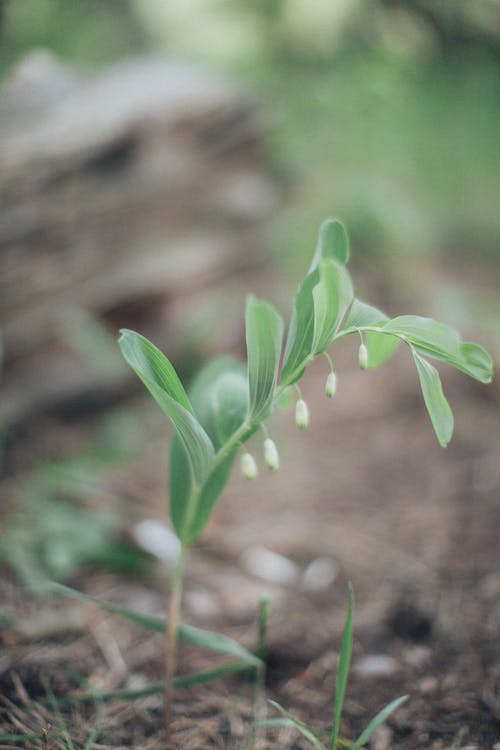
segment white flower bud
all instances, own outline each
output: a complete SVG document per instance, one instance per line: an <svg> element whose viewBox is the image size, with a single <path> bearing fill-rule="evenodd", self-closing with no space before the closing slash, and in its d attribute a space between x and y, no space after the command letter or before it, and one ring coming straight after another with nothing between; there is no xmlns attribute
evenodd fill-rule
<svg viewBox="0 0 500 750"><path fill-rule="evenodd" d="M253 456L250 453L246 452L241 456L241 471L244 478L248 480L254 480L258 475L258 469L257 464Z"/></svg>
<svg viewBox="0 0 500 750"><path fill-rule="evenodd" d="M368 351L366 346L363 342L359 348L358 356L359 366L362 370L367 369L368 365Z"/></svg>
<svg viewBox="0 0 500 750"><path fill-rule="evenodd" d="M264 454L265 462L268 468L272 470L276 470L279 469L280 461L278 451L275 442L269 438L264 439Z"/></svg>
<svg viewBox="0 0 500 750"><path fill-rule="evenodd" d="M325 394L328 398L332 398L336 393L337 381L337 377L335 373L331 371L328 376L326 381L325 390Z"/></svg>
<svg viewBox="0 0 500 750"><path fill-rule="evenodd" d="M296 426L300 429L306 429L309 425L309 411L308 407L306 403L303 399L299 399L296 403L295 416Z"/></svg>

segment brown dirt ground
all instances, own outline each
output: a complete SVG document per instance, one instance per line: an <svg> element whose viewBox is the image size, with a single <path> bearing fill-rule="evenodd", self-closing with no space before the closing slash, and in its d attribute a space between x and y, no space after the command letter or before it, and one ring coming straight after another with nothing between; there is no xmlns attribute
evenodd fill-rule
<svg viewBox="0 0 500 750"><path fill-rule="evenodd" d="M356 597L353 667L347 691L342 735L354 738L378 709L392 698L408 693L409 701L394 714L372 744L372 748L491 750L500 747L500 650L500 572L498 552L500 465L498 454L498 386L482 387L453 372L446 371L445 388L456 415L456 433L447 451L438 447L417 391L416 379L404 351L397 352L393 367L367 374L353 367L353 348L346 345L338 355L339 393L331 403L322 396L326 368L315 362L302 387L311 411L311 427L307 433L296 432L289 412L274 416L271 432L280 446L282 469L248 484L235 475L204 536L191 552L184 599L184 619L191 624L223 631L250 647L255 643L257 602L264 592L271 600L268 646L267 694L300 718L323 730L328 727L338 646L347 605L347 581L352 581ZM3 604L16 614L16 622L35 622L35 635L22 637L11 625L2 631L0 659L0 733L48 732L48 739L0 746L52 750L67 747L57 735L57 716L47 702L47 686L56 695L75 747L82 748L95 721L100 722L100 733L92 748L162 749L162 700L158 694L132 702L118 701L100 708L65 705L64 698L81 685L83 679L97 691L139 687L162 679L162 640L124 621L72 601L31 599L5 574L1 586ZM178 691L175 713L176 747L189 750L248 748L252 687L239 676L216 683ZM78 588L139 610L159 614L164 608L165 576L160 567L151 581L131 580L89 570L70 583ZM143 463L128 468L117 480L118 486L128 485L126 512L132 517L161 516L165 506L163 452L155 449ZM295 563L299 574L287 584L272 584L247 571L241 553L257 545L281 554ZM329 558L336 566L335 580L318 590L307 589L301 576L308 564L319 557ZM297 750L310 746L293 731L273 729L254 748ZM182 649L181 672L214 665L218 658ZM43 624L55 612L58 626L53 632ZM366 669L368 656L377 656L375 674Z"/></svg>

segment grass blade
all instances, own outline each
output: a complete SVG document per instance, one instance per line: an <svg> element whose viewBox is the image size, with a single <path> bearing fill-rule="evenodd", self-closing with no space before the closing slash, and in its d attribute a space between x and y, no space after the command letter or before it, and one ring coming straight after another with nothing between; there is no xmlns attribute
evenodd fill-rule
<svg viewBox="0 0 500 750"><path fill-rule="evenodd" d="M260 659L231 638L223 634L207 631L180 623L178 630L178 640L187 644L233 656L246 663L250 667L258 667L261 663ZM165 619L135 612L116 604L98 599L61 584L51 582L50 589L61 594L97 605L101 608L131 621L138 625L154 632L165 633Z"/></svg>
<svg viewBox="0 0 500 750"><path fill-rule="evenodd" d="M300 721L287 711L278 703L273 700L269 701L278 712L281 713L284 718L277 721L281 721L281 726L289 726L294 728L302 734L313 746L317 750L325 750L324 746L311 728L306 724ZM276 720L270 720L275 722L273 726L277 726ZM270 725L266 720L265 725L270 726Z"/></svg>
<svg viewBox="0 0 500 750"><path fill-rule="evenodd" d="M349 672L352 648L353 608L354 610L354 594L351 586L349 586L349 603L347 616L343 632L336 676L336 685L335 696L334 713L330 749L335 750L339 734L342 711L345 693Z"/></svg>
<svg viewBox="0 0 500 750"><path fill-rule="evenodd" d="M107 692L108 693L92 693L70 696L61 702L82 703L106 703L118 700L135 700L157 694L162 694L165 688L163 682L153 684L137 689L125 689ZM174 679L174 687L177 689L188 687L196 684L202 684L224 678L243 671L248 671L251 667L247 662L241 661L229 663L213 669L193 673L179 676Z"/></svg>
<svg viewBox="0 0 500 750"><path fill-rule="evenodd" d="M351 750L360 750L371 738L374 733L398 707L409 698L406 695L392 701L379 712L371 721L356 741L351 747Z"/></svg>

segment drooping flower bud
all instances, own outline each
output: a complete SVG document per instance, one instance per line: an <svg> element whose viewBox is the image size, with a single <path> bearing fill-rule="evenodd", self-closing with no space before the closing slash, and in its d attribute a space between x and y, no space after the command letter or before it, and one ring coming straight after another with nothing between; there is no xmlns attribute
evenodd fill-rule
<svg viewBox="0 0 500 750"><path fill-rule="evenodd" d="M264 441L264 454L265 462L268 468L272 470L276 470L279 469L280 461L278 451L275 442L270 438L266 438Z"/></svg>
<svg viewBox="0 0 500 750"><path fill-rule="evenodd" d="M360 344L358 355L359 367L363 370L367 369L368 365L368 351L366 345L363 343Z"/></svg>
<svg viewBox="0 0 500 750"><path fill-rule="evenodd" d="M298 399L296 403L295 416L296 426L300 429L306 429L309 425L309 411L308 407L306 403L303 399Z"/></svg>
<svg viewBox="0 0 500 750"><path fill-rule="evenodd" d="M244 478L248 480L254 480L258 475L258 469L257 464L253 456L250 453L246 452L241 456L241 471Z"/></svg>
<svg viewBox="0 0 500 750"><path fill-rule="evenodd" d="M337 377L335 373L331 371L328 376L326 381L325 390L325 394L328 398L332 398L336 393L337 381Z"/></svg>

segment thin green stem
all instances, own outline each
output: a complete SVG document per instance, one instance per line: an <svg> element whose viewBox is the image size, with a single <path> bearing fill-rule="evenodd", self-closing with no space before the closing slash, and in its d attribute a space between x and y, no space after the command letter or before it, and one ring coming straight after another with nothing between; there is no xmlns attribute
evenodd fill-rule
<svg viewBox="0 0 500 750"><path fill-rule="evenodd" d="M260 665L256 668L254 676L253 717L250 741L250 748L251 750L265 738L265 716L266 712L265 693L266 666L265 661L267 646L267 634L269 615L269 601L268 597L264 596L260 598L259 607L258 630L256 655L261 661Z"/></svg>
<svg viewBox="0 0 500 750"><path fill-rule="evenodd" d="M186 556L186 546L182 545L172 579L170 599L166 627L165 660L165 750L173 750L171 730L173 718L173 707L175 691L175 686L174 682L177 668L177 632L180 620L182 591Z"/></svg>
<svg viewBox="0 0 500 750"><path fill-rule="evenodd" d="M330 370L332 372L334 371L332 359L327 351L322 352L322 353L327 360L329 364Z"/></svg>

